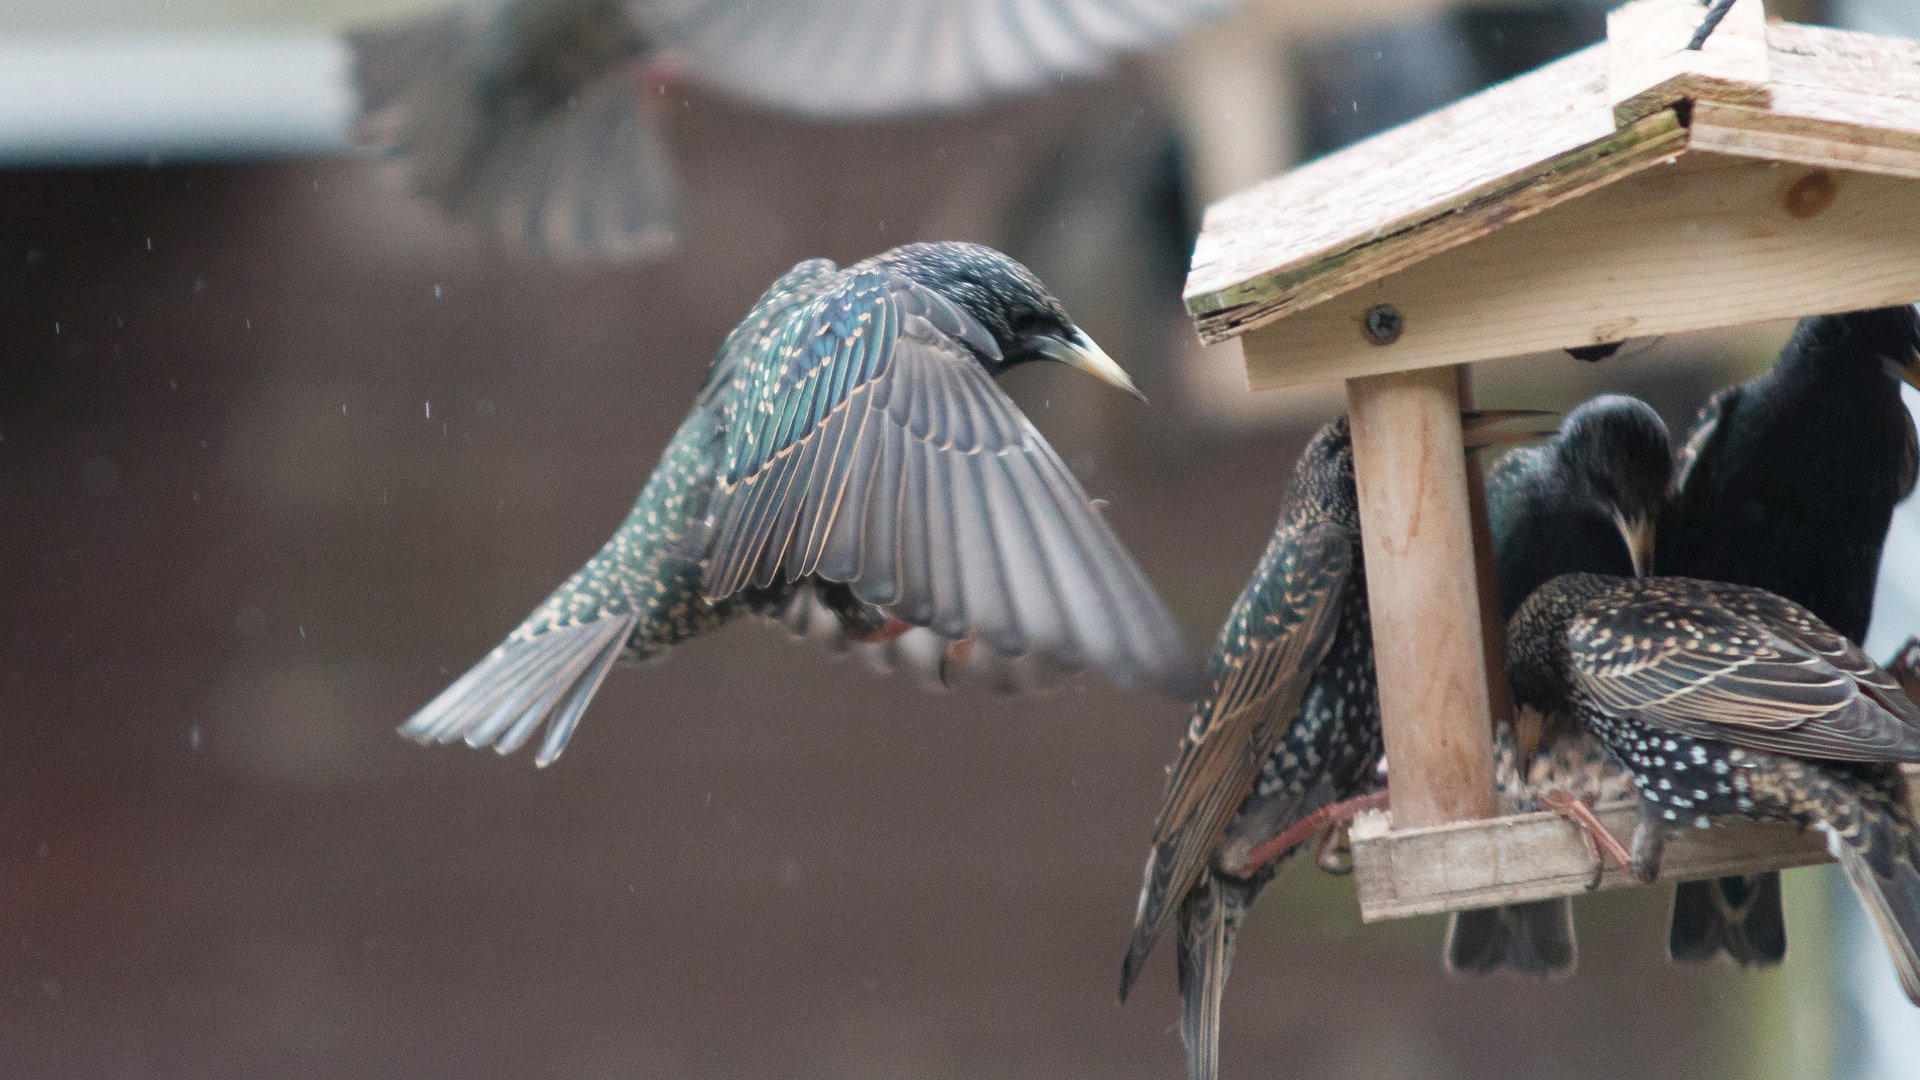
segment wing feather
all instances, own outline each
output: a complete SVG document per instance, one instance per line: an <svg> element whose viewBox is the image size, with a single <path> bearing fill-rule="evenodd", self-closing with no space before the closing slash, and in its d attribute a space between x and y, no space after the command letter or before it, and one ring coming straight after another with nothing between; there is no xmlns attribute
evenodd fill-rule
<svg viewBox="0 0 1920 1080"><path fill-rule="evenodd" d="M1860 761L1920 761L1920 711L1898 691L1898 684L1852 644L1797 605L1759 589L1667 577L1656 594L1630 584L1608 597L1605 611L1577 618L1567 630L1570 652L1582 690L1599 706L1679 733L1803 757Z"/></svg>

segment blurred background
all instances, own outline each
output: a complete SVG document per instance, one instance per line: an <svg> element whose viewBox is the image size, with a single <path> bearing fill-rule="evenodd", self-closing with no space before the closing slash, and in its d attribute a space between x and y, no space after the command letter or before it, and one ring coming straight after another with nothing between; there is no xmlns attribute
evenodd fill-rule
<svg viewBox="0 0 1920 1080"><path fill-rule="evenodd" d="M1145 408L1067 370L1015 371L1006 381L1107 512L1199 645L1207 644L1267 538L1294 455L1343 402L1337 386L1248 395L1237 350L1199 348L1177 298L1204 201L1601 38L1603 4L1254 0L1166 49L1043 94L898 122L821 123L689 87L664 106L684 195L678 248L644 266L559 263L503 250L404 195L372 159L349 152L341 27L428 5L240 0L0 0L0 220L0 732L0 1075L11 1077L1180 1077L1172 962L1159 956L1124 1009L1112 990L1165 767L1187 716L1181 704L1087 680L1035 703L965 689L937 696L747 624L610 679L563 763L411 745L392 728L489 648L612 530L689 403L717 343L769 281L801 257L851 260L912 239L980 239L1028 261L1153 399ZM1621 891L1580 901L1580 973L1565 984L1451 980L1439 970L1440 919L1360 926L1349 883L1297 864L1267 893L1243 937L1224 1017L1227 1076L1476 1078L1913 1076L1915 1022L1874 943L1841 933L1854 905L1825 868L1787 874L1793 950L1777 972L1673 968L1663 960L1666 890ZM1605 387L1646 396L1680 432L1710 391L1769 364L1786 326L1630 345L1598 366L1555 355L1481 364L1476 381L1485 404L1562 408ZM215 102L168 99L162 64L144 122L47 89L91 63L184 44L267 57ZM1773 13L1920 36L1907 2L1773 3ZM1883 658L1919 618L1909 582L1890 572L1875 647ZM1905 512L1887 558L1913 564L1920 526Z"/></svg>

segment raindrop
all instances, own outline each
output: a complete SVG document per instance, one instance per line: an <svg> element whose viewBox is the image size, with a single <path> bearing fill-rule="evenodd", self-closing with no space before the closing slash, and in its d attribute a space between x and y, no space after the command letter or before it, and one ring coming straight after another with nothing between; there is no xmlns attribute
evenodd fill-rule
<svg viewBox="0 0 1920 1080"><path fill-rule="evenodd" d="M436 300L441 299L443 294L443 287L440 283L433 285L433 295Z"/></svg>
<svg viewBox="0 0 1920 1080"><path fill-rule="evenodd" d="M425 418L430 419L431 417L431 404L429 400L424 403L424 410Z"/></svg>
<svg viewBox="0 0 1920 1080"><path fill-rule="evenodd" d="M202 743L202 730L197 724L190 727L188 735L188 741L190 752L196 753L200 750Z"/></svg>

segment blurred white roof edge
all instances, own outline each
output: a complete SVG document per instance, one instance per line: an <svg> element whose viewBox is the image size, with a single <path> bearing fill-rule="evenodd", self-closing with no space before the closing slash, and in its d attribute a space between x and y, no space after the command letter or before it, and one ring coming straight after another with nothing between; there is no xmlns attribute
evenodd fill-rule
<svg viewBox="0 0 1920 1080"><path fill-rule="evenodd" d="M341 153L350 150L354 107L347 46L336 33L312 32L25 36L0 40L0 167L239 159Z"/></svg>

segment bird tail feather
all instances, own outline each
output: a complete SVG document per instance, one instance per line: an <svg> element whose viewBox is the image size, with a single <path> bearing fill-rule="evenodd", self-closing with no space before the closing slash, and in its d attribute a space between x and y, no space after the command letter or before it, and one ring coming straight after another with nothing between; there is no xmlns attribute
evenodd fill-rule
<svg viewBox="0 0 1920 1080"><path fill-rule="evenodd" d="M1181 1033L1187 1051L1188 1080L1217 1080L1221 1006L1236 936L1244 914L1259 889L1257 885L1206 874L1188 895L1181 908L1178 947L1178 982L1183 1004Z"/></svg>
<svg viewBox="0 0 1920 1080"><path fill-rule="evenodd" d="M625 647L637 619L631 612L571 625L564 625L527 636L510 638L410 718L399 730L403 736L424 743L448 743L461 738L473 747L490 745L503 755L518 749L550 718L547 735L534 761L542 768L557 759L612 664Z"/></svg>
<svg viewBox="0 0 1920 1080"><path fill-rule="evenodd" d="M1444 962L1447 971L1458 974L1486 974L1503 969L1545 978L1563 978L1572 974L1578 960L1570 899L1557 898L1540 901L1459 912L1450 917L1445 943Z"/></svg>
<svg viewBox="0 0 1920 1080"><path fill-rule="evenodd" d="M1916 941L1920 939L1920 830L1901 807L1889 801L1861 798L1859 826L1845 833L1827 825L1828 845L1887 946L1903 991L1916 1005L1920 1005L1920 953L1916 953Z"/></svg>
<svg viewBox="0 0 1920 1080"><path fill-rule="evenodd" d="M649 257L670 245L677 211L668 151L643 95L611 40L613 29L581 32L572 52L569 37L531 33L496 25L465 5L423 19L350 35L363 141L397 156L412 188L449 214L479 226L510 244L540 250L552 256Z"/></svg>
<svg viewBox="0 0 1920 1080"><path fill-rule="evenodd" d="M1668 946L1670 960L1677 963L1704 964L1722 952L1742 967L1770 967L1782 962L1787 948L1779 873L1750 876L1729 876L1712 880L1681 882L1675 887Z"/></svg>

